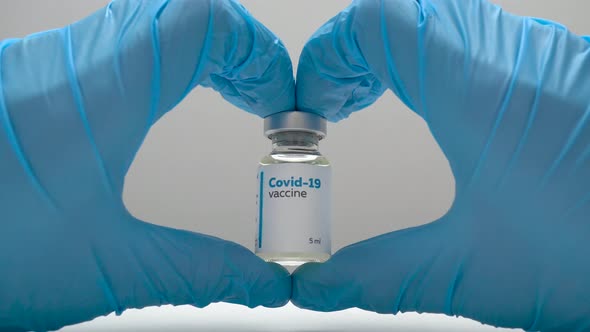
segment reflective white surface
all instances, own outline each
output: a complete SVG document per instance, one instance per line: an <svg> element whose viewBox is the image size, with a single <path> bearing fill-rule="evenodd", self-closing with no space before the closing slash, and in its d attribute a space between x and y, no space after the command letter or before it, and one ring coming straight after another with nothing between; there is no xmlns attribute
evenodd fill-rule
<svg viewBox="0 0 590 332"><path fill-rule="evenodd" d="M137 331L152 332L160 331L181 332L205 331L210 332L232 331L241 332L357 332L379 332L402 331L406 332L453 331L520 331L509 329L500 329L483 325L477 322L462 318L455 318L442 315L409 313L394 315L383 315L356 309L352 309L330 313L322 313L298 309L291 304L277 309L259 308L251 309L241 306L222 303L217 303L202 309L186 306L173 307L169 306L147 308L142 310L128 310L118 317L113 314L106 317L98 318L90 322L64 328L60 332L100 332L104 331L119 332L133 332Z"/></svg>

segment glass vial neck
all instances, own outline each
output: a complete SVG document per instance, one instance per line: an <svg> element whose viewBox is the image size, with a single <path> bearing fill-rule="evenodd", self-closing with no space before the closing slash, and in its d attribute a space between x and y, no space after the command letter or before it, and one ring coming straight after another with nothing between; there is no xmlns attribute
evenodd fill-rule
<svg viewBox="0 0 590 332"><path fill-rule="evenodd" d="M319 154L319 139L318 135L310 132L298 131L286 131L273 134L270 138L271 138L273 145L273 153L296 153Z"/></svg>

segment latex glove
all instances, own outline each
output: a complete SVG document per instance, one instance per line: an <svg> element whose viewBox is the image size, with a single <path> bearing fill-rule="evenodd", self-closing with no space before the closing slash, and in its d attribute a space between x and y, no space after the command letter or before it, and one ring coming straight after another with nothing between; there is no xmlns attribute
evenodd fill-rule
<svg viewBox="0 0 590 332"><path fill-rule="evenodd" d="M590 329L590 219L590 42L569 32L563 26L543 20L514 16L485 1L475 0L367 0L355 2L317 31L305 47L300 60L297 79L297 106L303 110L318 112L335 122L372 103L387 89L391 90L410 108L425 120L450 163L456 182L456 197L450 211L439 220L423 226L383 235L343 248L323 265L305 265L294 274L293 302L300 307L328 311L357 307L383 313L413 311L465 316L491 325L550 331L578 331Z"/></svg>
<svg viewBox="0 0 590 332"><path fill-rule="evenodd" d="M0 58L0 331L51 330L113 312L121 313L125 309L165 304L205 306L212 302L225 301L251 306L281 306L290 299L290 278L286 270L277 265L268 265L244 247L212 237L158 226L138 221L126 211L122 201L124 177L149 128L197 85L212 87L220 92L227 101L260 116L294 108L294 83L291 62L281 42L234 0L180 0L158 1L118 0L84 20L61 29L42 33L22 39L1 42Z"/></svg>

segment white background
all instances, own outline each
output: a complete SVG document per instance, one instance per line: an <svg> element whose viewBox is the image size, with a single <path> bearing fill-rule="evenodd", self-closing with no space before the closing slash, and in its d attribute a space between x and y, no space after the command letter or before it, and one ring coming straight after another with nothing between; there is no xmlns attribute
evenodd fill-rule
<svg viewBox="0 0 590 332"><path fill-rule="evenodd" d="M253 249L254 192L257 160L269 151L270 144L262 135L262 121L237 109L225 102L215 92L198 88L187 99L155 125L135 161L126 181L125 200L128 207L137 217L155 223L215 235ZM354 115L348 120L329 127L328 139L321 143L321 150L332 161L334 173L333 249L383 233L432 221L445 213L453 200L453 179L447 162L422 121L389 93L368 110ZM402 314L395 317L379 315L356 310L327 314L298 310L291 306L276 310L262 309L253 310L226 304L216 304L202 310L188 307L168 307L126 311L122 317L109 316L63 331L157 331L161 330L180 331L198 330L209 331L387 331L391 330L416 331L454 330L475 331L489 329L471 321L435 315ZM299 54L306 40L321 24L346 6L350 2L341 0L242 0L244 5L283 40L290 52L296 68ZM2 1L0 8L0 39L23 36L36 31L59 27L81 18L106 4L107 0ZM577 33L590 35L589 4L586 0L572 1L527 0L511 1L497 1L507 10L518 14L548 18L561 22ZM388 195L373 195L375 186L387 189Z"/></svg>

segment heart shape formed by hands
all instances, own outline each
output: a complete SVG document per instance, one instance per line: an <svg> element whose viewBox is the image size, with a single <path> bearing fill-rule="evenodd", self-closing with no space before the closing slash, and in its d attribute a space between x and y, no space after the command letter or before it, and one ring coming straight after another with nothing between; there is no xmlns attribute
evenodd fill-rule
<svg viewBox="0 0 590 332"><path fill-rule="evenodd" d="M584 82L590 70L590 42L549 21L511 15L484 0L358 0L318 30L303 50L295 88L289 55L279 40L234 0L117 0L91 16L67 27L0 43L0 244L0 281L0 329L14 331L56 329L115 311L161 304L192 304L200 307L219 300L247 305L281 306L290 299L300 307L326 311L355 307L386 313L402 311L434 312L469 317L489 324L535 330L584 330L590 328L590 289L586 281L590 268L585 258L590 232L590 130L589 85ZM410 108L424 118L449 161L457 183L455 203L447 215L428 225L383 235L339 250L326 264L305 264L290 277L282 267L265 263L243 247L221 239L146 223L131 216L121 202L124 177L149 128L198 85L215 88L229 102L260 117L295 108L316 112L335 122L373 103L388 88Z"/></svg>

